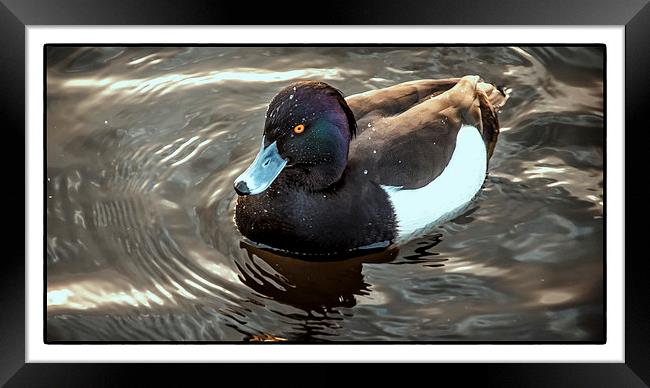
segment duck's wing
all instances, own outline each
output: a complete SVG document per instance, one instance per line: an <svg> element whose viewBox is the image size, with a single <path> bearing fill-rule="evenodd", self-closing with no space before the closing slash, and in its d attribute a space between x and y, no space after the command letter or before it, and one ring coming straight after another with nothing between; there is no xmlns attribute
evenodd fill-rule
<svg viewBox="0 0 650 388"><path fill-rule="evenodd" d="M375 115L359 130L364 129L351 144L349 168L352 175L363 174L379 184L407 188L417 188L425 186L441 174L449 162L455 149L456 135L463 124L474 126L481 133L487 148L488 160L492 153L498 136L499 124L495 110L505 102L506 96L490 84L480 82L479 76L469 76L459 79L418 81L378 91L374 91L370 94L373 107L355 108L360 112L389 111L381 108L383 101L391 96L402 96L397 105L409 97L413 102L417 97L417 102L409 108L392 115L385 113ZM356 101L360 102L360 97L355 97ZM431 91L428 97L422 97Z"/></svg>
<svg viewBox="0 0 650 388"><path fill-rule="evenodd" d="M346 102L353 112L359 126L359 130L363 131L365 126L360 125L372 119L379 117L393 116L404 112L425 99L448 90L458 83L461 78L450 78L448 79L434 79L418 80L401 83L390 87L366 92L349 96L345 98Z"/></svg>

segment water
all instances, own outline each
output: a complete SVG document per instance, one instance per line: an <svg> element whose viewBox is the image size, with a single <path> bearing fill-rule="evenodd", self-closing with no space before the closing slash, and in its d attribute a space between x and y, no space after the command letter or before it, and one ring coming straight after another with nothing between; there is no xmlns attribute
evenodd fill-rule
<svg viewBox="0 0 650 388"><path fill-rule="evenodd" d="M600 48L517 47L225 48L55 48L47 52L47 141L46 194L47 338L54 341L136 341L163 340L230 341L603 341L603 55ZM459 76L478 73L488 81L511 88L511 97L500 116L502 130L483 190L467 213L403 247L359 258L319 264L262 252L243 243L232 222L235 194L231 184L257 153L267 104L276 92L294 78L324 79L348 95L409 80Z"/></svg>

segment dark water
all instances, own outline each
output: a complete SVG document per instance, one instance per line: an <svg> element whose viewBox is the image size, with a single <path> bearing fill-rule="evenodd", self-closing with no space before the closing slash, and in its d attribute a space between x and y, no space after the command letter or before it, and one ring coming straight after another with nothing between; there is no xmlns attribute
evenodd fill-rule
<svg viewBox="0 0 650 388"><path fill-rule="evenodd" d="M603 339L603 55L600 48L510 48L506 47L380 48L52 48L47 54L47 334L50 340L185 340L232 341L269 339L299 341L521 341L599 341ZM269 254L244 245L232 221L235 194L231 182L246 168L258 150L266 106L278 90L295 78L323 79L348 95L409 80L460 76L472 73L511 89L511 97L500 116L503 127L483 190L466 214L407 245L371 256L335 262L315 263Z"/></svg>

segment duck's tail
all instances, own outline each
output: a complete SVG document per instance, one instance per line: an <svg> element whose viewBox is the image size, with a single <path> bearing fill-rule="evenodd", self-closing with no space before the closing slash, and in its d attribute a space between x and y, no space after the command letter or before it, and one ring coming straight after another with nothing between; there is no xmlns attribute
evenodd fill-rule
<svg viewBox="0 0 650 388"><path fill-rule="evenodd" d="M485 140L487 145L488 155L488 159L490 159L494 151L498 137L500 127L497 115L500 110L505 104L509 97L509 91L501 86L497 86L481 81L477 84L477 94L479 102L483 134Z"/></svg>
<svg viewBox="0 0 650 388"><path fill-rule="evenodd" d="M462 122L472 125L477 127L481 133L488 151L487 156L489 161L493 153L496 145L500 127L498 117L498 112L508 99L508 95L507 91L484 81L477 75L469 75L458 79L457 83L445 93L450 104L458 110Z"/></svg>
<svg viewBox="0 0 650 388"><path fill-rule="evenodd" d="M503 86L499 86L491 84L481 80L478 84L478 88L484 92L488 100L493 107L498 110L505 105L506 102L509 98L509 90Z"/></svg>

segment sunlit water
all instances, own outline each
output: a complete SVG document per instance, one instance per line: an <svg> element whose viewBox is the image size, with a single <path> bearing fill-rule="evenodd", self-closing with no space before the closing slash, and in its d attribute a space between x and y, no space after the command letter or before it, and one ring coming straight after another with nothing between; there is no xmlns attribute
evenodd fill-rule
<svg viewBox="0 0 650 388"><path fill-rule="evenodd" d="M151 340L246 341L255 340L326 341L601 341L603 337L603 55L599 48L508 48L504 47L432 48L235 48L50 48L47 57L47 216L46 249L47 283L47 335L50 340L146 341ZM483 190L466 214L436 229L429 236L373 256L319 264L275 255L244 246L233 222L233 179L247 167L258 150L266 106L277 91L292 80L308 78L327 81L348 95L415 79L454 77L477 73L488 81L511 88L511 97L500 116L502 130Z"/></svg>

